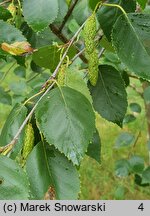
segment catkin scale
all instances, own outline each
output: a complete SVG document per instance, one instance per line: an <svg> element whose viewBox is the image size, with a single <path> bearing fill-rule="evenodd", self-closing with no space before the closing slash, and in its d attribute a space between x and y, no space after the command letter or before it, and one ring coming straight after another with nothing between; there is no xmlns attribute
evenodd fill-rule
<svg viewBox="0 0 150 216"><path fill-rule="evenodd" d="M93 13L87 20L85 25L84 28L84 34L85 49L85 53L88 60L88 74L90 83L94 86L96 85L98 77L98 65L99 61L97 52L96 47L95 37L96 35L96 20L95 13Z"/></svg>
<svg viewBox="0 0 150 216"><path fill-rule="evenodd" d="M29 154L32 150L34 145L34 131L31 123L29 123L26 125L25 132L25 137L23 146L22 155L23 159L25 160Z"/></svg>

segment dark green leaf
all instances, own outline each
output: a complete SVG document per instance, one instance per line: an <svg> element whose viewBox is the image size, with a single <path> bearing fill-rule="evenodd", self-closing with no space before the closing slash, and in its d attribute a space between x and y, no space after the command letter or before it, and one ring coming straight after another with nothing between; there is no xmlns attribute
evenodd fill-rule
<svg viewBox="0 0 150 216"><path fill-rule="evenodd" d="M12 17L11 13L6 9L4 7L0 6L0 19L4 20L5 21L8 19Z"/></svg>
<svg viewBox="0 0 150 216"><path fill-rule="evenodd" d="M133 172L137 173L141 173L144 169L144 160L142 157L138 156L134 156L136 155L132 156L129 160L129 162L131 166Z"/></svg>
<svg viewBox="0 0 150 216"><path fill-rule="evenodd" d="M94 159L99 163L100 163L100 159L101 147L101 142L100 137L98 133L98 131L95 132L97 133L94 133L93 141L89 144L87 152L87 155Z"/></svg>
<svg viewBox="0 0 150 216"><path fill-rule="evenodd" d="M19 41L26 41L26 39L18 29L11 25L1 20L0 21L0 43L6 42L7 43L11 43Z"/></svg>
<svg viewBox="0 0 150 216"><path fill-rule="evenodd" d="M43 47L39 49L37 50L39 51L34 52L33 55L33 60L38 66L47 68L51 69L52 72L56 67L60 60L60 51L58 51L58 47L54 46L46 46L44 47Z"/></svg>
<svg viewBox="0 0 150 216"><path fill-rule="evenodd" d="M10 95L6 92L4 90L1 86L0 89L0 103L11 105L12 103L12 99Z"/></svg>
<svg viewBox="0 0 150 216"><path fill-rule="evenodd" d="M25 78L26 76L26 71L25 67L21 66L17 66L19 67L15 68L14 72L15 74L16 75L22 78Z"/></svg>
<svg viewBox="0 0 150 216"><path fill-rule="evenodd" d="M143 171L142 176L142 184L150 184L150 166L148 167Z"/></svg>
<svg viewBox="0 0 150 216"><path fill-rule="evenodd" d="M150 185L149 183L144 184L143 182L142 184L142 179L141 175L135 174L135 179L134 180L136 184L140 186L145 187Z"/></svg>
<svg viewBox="0 0 150 216"><path fill-rule="evenodd" d="M119 177L127 177L129 174L131 170L131 167L129 162L127 161L129 160L122 159L117 161L116 160L115 169L115 174Z"/></svg>
<svg viewBox="0 0 150 216"><path fill-rule="evenodd" d="M115 23L117 19L120 15L121 14L121 10L116 7L104 6L98 11L98 21L99 21L102 28L104 32L104 33L109 41L111 41L111 33L113 26ZM127 13L134 12L136 8L136 1L134 0L109 0L108 3L118 4L119 5L124 8L124 9Z"/></svg>
<svg viewBox="0 0 150 216"><path fill-rule="evenodd" d="M125 89L124 82L121 77L120 73L114 68L112 66L106 65L100 65L99 68L99 77L97 83L95 87L90 87L93 100L94 108L100 113L102 117L106 118L109 121L111 121L121 126L122 124L123 119L126 112L127 106L127 97Z"/></svg>
<svg viewBox="0 0 150 216"><path fill-rule="evenodd" d="M92 10L94 10L96 6L100 1L101 0L89 0L89 6L90 6Z"/></svg>
<svg viewBox="0 0 150 216"><path fill-rule="evenodd" d="M150 75L149 71L150 65L150 40L149 36L150 30L150 15L148 14L140 14L136 13L136 14L121 15L117 20L113 28L112 37L112 41L118 55L121 60L126 66L130 72L133 72L140 77L147 79L150 79Z"/></svg>
<svg viewBox="0 0 150 216"><path fill-rule="evenodd" d="M126 87L129 86L130 82L129 76L127 72L125 71L124 70L121 74L124 81Z"/></svg>
<svg viewBox="0 0 150 216"><path fill-rule="evenodd" d="M31 61L31 62L30 66L33 72L37 73L41 73L42 72L42 68L38 66L38 65L33 62L35 61Z"/></svg>
<svg viewBox="0 0 150 216"><path fill-rule="evenodd" d="M65 156L53 148L52 148L48 146L44 143L39 143L39 144L35 146L35 147L29 156L27 160L26 169L27 167L27 173L29 178L31 191L33 196L33 199L43 199L45 194L50 186L54 187L56 195L56 199L65 199L69 200L70 199L77 199L79 190L80 190L79 181L79 177L76 169L71 162L69 162Z"/></svg>
<svg viewBox="0 0 150 216"><path fill-rule="evenodd" d="M46 95L39 104L36 110L36 117L38 126L45 136L50 145L52 144L68 157L75 164L79 165L87 150L88 145L92 138L95 127L95 116L91 105L87 98L77 91L67 87L56 88Z"/></svg>
<svg viewBox="0 0 150 216"><path fill-rule="evenodd" d="M27 113L27 108L22 105L15 105L11 112L7 118L7 119L1 133L0 138L0 146L4 146L11 142L16 134L19 128L23 122L25 118ZM12 158L15 158L19 152L21 148L23 143L24 131L23 131L20 136L17 143L13 149L11 155Z"/></svg>
<svg viewBox="0 0 150 216"><path fill-rule="evenodd" d="M135 136L127 132L124 132L120 134L119 135L116 140L115 144L115 148L127 147L132 145L134 140L135 140Z"/></svg>
<svg viewBox="0 0 150 216"><path fill-rule="evenodd" d="M132 112L140 113L141 111L141 106L139 104L135 103L130 103L130 105L129 106Z"/></svg>
<svg viewBox="0 0 150 216"><path fill-rule="evenodd" d="M131 114L127 114L123 120L123 124L127 124L132 122L136 120L136 117L135 116Z"/></svg>
<svg viewBox="0 0 150 216"><path fill-rule="evenodd" d="M28 179L25 173L18 164L14 161L5 156L0 156L0 200L27 200L29 197L29 186Z"/></svg>
<svg viewBox="0 0 150 216"><path fill-rule="evenodd" d="M32 29L36 31L40 31L44 29L45 28L56 19L58 12L58 1L56 0L55 1L51 0L38 0L38 3L37 0L25 0L23 3L23 12L26 22L27 20L28 25L32 27Z"/></svg>

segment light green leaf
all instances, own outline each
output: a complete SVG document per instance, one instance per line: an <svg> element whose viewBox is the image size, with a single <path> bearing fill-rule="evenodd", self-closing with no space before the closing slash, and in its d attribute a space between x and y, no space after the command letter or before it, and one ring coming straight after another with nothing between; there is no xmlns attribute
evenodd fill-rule
<svg viewBox="0 0 150 216"><path fill-rule="evenodd" d="M27 200L29 197L29 183L27 177L25 173L18 164L14 161L5 156L0 156L0 200Z"/></svg>
<svg viewBox="0 0 150 216"><path fill-rule="evenodd" d="M115 144L115 148L118 148L116 149L123 147L127 147L132 145L134 140L135 140L135 136L127 132L124 132L120 134L119 135L116 140Z"/></svg>
<svg viewBox="0 0 150 216"><path fill-rule="evenodd" d="M79 92L67 87L63 87L61 88L56 88L46 95L39 104L36 110L36 117L38 126L43 133L47 140L50 145L53 145L60 150L59 151L63 153L75 164L79 165L87 150L88 145L92 138L95 127L95 115L92 107L88 99Z"/></svg>
<svg viewBox="0 0 150 216"><path fill-rule="evenodd" d="M150 15L148 14L140 14L136 13L136 14L121 15L117 20L113 28L112 37L112 41L118 55L122 62L125 64L129 71L134 73L138 76L146 79L150 79L150 74L149 70L150 66L150 39L149 35L150 31Z"/></svg>
<svg viewBox="0 0 150 216"><path fill-rule="evenodd" d="M27 108L22 105L15 105L11 112L7 118L7 119L2 130L0 137L0 146L4 146L11 142L18 130L25 118L27 113ZM13 149L11 155L12 158L14 159L17 155L21 149L23 143L24 131L23 131L20 136L17 143Z"/></svg>
<svg viewBox="0 0 150 216"><path fill-rule="evenodd" d="M30 0L24 0L23 5L23 12L26 22L27 20L28 25L32 27L32 29L36 31L40 31L47 27L48 25L54 21L57 16L58 12L58 1L56 0L55 1L51 0Z"/></svg>
<svg viewBox="0 0 150 216"><path fill-rule="evenodd" d="M66 69L65 76L65 84L66 86L76 90L83 94L90 102L91 104L92 102L92 98L90 94L90 92L85 81L83 79L83 74L77 70L76 70L73 68L69 69Z"/></svg>
<svg viewBox="0 0 150 216"><path fill-rule="evenodd" d="M121 126L122 124L123 119L126 112L127 106L127 97L125 89L124 82L121 77L120 73L114 68L112 66L106 65L100 65L99 68L99 77L97 83L95 87L90 87L93 100L94 107L96 111L98 111L101 116L109 121L111 121Z"/></svg>
<svg viewBox="0 0 150 216"><path fill-rule="evenodd" d="M4 21L0 20L0 44L4 42L11 44L12 43L22 41L26 41L26 39L18 29Z"/></svg>
<svg viewBox="0 0 150 216"><path fill-rule="evenodd" d="M43 199L45 194L50 186L54 187L55 192L56 196L56 199L68 200L73 199L77 199L80 188L80 185L78 173L76 169L71 162L69 162L65 156L56 150L45 143L39 143L39 144L35 146L35 147L29 156L27 160L26 168L30 183L30 186L33 197L31 198L36 199Z"/></svg>

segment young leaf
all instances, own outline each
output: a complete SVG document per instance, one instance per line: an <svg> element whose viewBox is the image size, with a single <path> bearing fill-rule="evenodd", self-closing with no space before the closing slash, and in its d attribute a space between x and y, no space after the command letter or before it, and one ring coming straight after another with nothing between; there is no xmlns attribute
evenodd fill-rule
<svg viewBox="0 0 150 216"><path fill-rule="evenodd" d="M14 160L12 160L9 158L5 156L0 156L0 200L27 200L29 197L29 184L28 179L25 173Z"/></svg>
<svg viewBox="0 0 150 216"><path fill-rule="evenodd" d="M141 113L141 106L137 103L130 103L130 105L129 106L132 112Z"/></svg>
<svg viewBox="0 0 150 216"><path fill-rule="evenodd" d="M150 30L150 15L148 14L140 14L136 13L136 14L121 15L117 20L113 28L112 35L112 41L118 55L122 62L125 64L129 71L133 72L138 76L146 79L150 79L150 75L149 71L150 65L150 45L149 47L150 40L149 36Z"/></svg>
<svg viewBox="0 0 150 216"><path fill-rule="evenodd" d="M80 190L80 186L78 173L76 169L71 162L69 162L65 156L53 148L50 147L45 143L40 142L39 144L35 146L33 150L27 159L26 168L30 183L30 187L32 195L34 199L43 199L45 194L50 186L53 186L55 191L56 197L56 199L66 199L68 200L73 199L77 199L79 190Z"/></svg>
<svg viewBox="0 0 150 216"><path fill-rule="evenodd" d="M109 121L111 121L121 126L122 124L123 119L126 112L127 106L127 97L125 89L124 82L121 77L120 73L114 68L112 66L106 65L100 65L99 68L99 77L97 83L95 87L90 87L91 92L93 100L93 104L96 111L98 111L100 115Z"/></svg>
<svg viewBox="0 0 150 216"><path fill-rule="evenodd" d="M149 166L143 171L142 176L142 184L150 184L150 166Z"/></svg>
<svg viewBox="0 0 150 216"><path fill-rule="evenodd" d="M55 1L51 0L38 0L38 3L37 0L25 0L23 3L23 12L25 19L27 22L29 26L31 26L34 31L40 31L47 27L48 25L54 21L57 16L58 12L58 1L56 0Z"/></svg>
<svg viewBox="0 0 150 216"><path fill-rule="evenodd" d="M135 116L131 114L127 114L124 118L123 120L123 124L127 124L132 122L136 120L136 117Z"/></svg>
<svg viewBox="0 0 150 216"><path fill-rule="evenodd" d="M39 104L36 110L36 117L39 129L42 131L47 140L50 145L54 145L57 148L63 153L75 164L79 165L87 150L88 145L92 138L95 127L95 115L91 105L87 98L79 92L67 87L60 88L56 88L46 95Z"/></svg>
<svg viewBox="0 0 150 216"><path fill-rule="evenodd" d="M26 116L27 112L27 108L21 105L15 105L8 117L2 130L0 137L0 146L4 146L8 144L13 138L16 134L16 133L21 125ZM21 134L17 143L13 149L11 155L12 158L14 159L17 155L21 149L23 142L24 133L21 133Z"/></svg>

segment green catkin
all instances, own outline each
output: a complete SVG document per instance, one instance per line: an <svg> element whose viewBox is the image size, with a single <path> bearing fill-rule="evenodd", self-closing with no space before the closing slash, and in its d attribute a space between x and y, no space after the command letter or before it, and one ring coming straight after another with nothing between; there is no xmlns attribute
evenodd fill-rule
<svg viewBox="0 0 150 216"><path fill-rule="evenodd" d="M92 85L95 86L97 82L98 76L98 65L99 61L97 52L96 47L95 37L96 35L96 17L94 12L87 20L84 29L84 34L85 49L85 53L88 60L88 68L89 80Z"/></svg>
<svg viewBox="0 0 150 216"><path fill-rule="evenodd" d="M25 132L25 137L23 147L22 154L23 160L27 160L26 159L31 151L32 151L34 144L34 131L31 123L29 123L26 125Z"/></svg>
<svg viewBox="0 0 150 216"><path fill-rule="evenodd" d="M59 85L62 86L64 85L65 81L65 71L67 66L65 65L67 64L65 64L61 65L61 66L58 73L58 80L57 80Z"/></svg>
<svg viewBox="0 0 150 216"><path fill-rule="evenodd" d="M99 62L98 55L96 49L93 51L94 52L90 54L90 56L88 68L88 72L90 83L94 86L96 85L98 78L98 68Z"/></svg>

